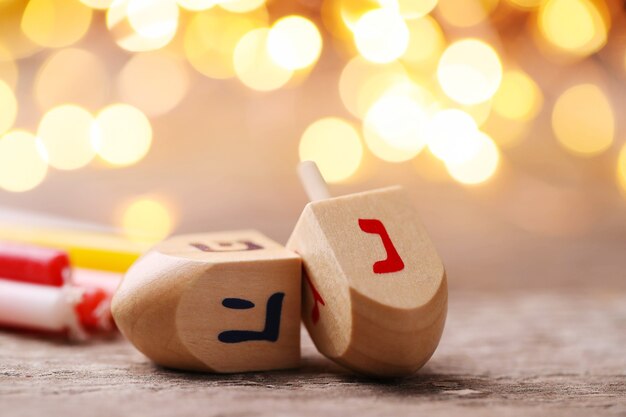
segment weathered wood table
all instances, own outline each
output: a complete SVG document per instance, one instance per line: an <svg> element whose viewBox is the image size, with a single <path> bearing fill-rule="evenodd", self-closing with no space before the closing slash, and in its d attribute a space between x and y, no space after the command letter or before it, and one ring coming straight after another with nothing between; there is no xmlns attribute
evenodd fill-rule
<svg viewBox="0 0 626 417"><path fill-rule="evenodd" d="M381 382L353 376L319 355L304 330L302 366L300 370L225 376L182 373L156 367L120 338L75 346L26 334L0 332L0 416L168 416L323 415L368 415L487 416L626 416L626 293L619 290L590 290L570 293L556 292L482 292L452 291L448 322L440 347L426 367L412 378Z"/></svg>

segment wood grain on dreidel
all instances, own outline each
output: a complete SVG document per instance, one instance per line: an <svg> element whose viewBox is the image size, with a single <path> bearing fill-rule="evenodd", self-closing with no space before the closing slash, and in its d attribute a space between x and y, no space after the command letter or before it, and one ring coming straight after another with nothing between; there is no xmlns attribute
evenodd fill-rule
<svg viewBox="0 0 626 417"><path fill-rule="evenodd" d="M303 282L303 319L318 349L328 357L358 372L380 376L395 376L413 374L429 359L437 346L444 326L447 308L447 286L445 270L411 203L399 186L367 192L308 203L286 246L302 256L306 276ZM397 250L398 262L389 272L374 272L374 264L392 259L389 250ZM379 227L381 234L364 231L363 219ZM388 249L384 243L383 234L387 235Z"/></svg>
<svg viewBox="0 0 626 417"><path fill-rule="evenodd" d="M159 244L143 257L129 270L114 299L112 308L115 319L123 334L141 351L157 363L172 368L218 372L237 372L289 368L298 366L300 358L300 258L256 231L231 232L176 236ZM264 329L269 296L282 293L277 340L253 340L228 343L219 340L219 334L233 330L260 331ZM237 300L245 304L241 309L226 308L226 300Z"/></svg>

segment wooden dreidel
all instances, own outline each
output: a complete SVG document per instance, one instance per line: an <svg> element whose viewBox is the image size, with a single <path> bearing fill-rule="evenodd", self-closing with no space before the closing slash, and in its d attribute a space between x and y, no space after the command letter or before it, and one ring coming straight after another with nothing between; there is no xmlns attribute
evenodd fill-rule
<svg viewBox="0 0 626 417"><path fill-rule="evenodd" d="M357 372L374 376L389 377L410 375L423 366L435 351L443 330L447 309L447 284L445 270L410 201L400 186L330 198L324 182L315 164L308 161L300 164L299 173L307 193L312 201L306 206L286 246L301 255L304 267L303 292L303 320L318 350L329 358Z"/></svg>
<svg viewBox="0 0 626 417"><path fill-rule="evenodd" d="M166 367L224 373L268 370L298 367L300 357L301 259L295 254L254 230L219 233L180 235L161 242L134 263L125 276L112 302L112 313L121 332L142 352L156 363Z"/></svg>

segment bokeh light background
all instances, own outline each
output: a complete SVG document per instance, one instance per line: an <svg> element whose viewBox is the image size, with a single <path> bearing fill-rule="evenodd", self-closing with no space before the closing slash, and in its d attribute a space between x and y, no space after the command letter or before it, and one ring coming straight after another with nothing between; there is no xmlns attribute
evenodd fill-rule
<svg viewBox="0 0 626 417"><path fill-rule="evenodd" d="M284 242L306 201L294 171L298 160L314 159L336 195L399 183L407 187L448 267L453 286L500 287L582 285L604 281L625 285L623 256L626 250L626 128L620 116L626 109L626 14L623 1L571 0L0 0L0 204L6 208L30 210L108 225L134 240L154 241L174 232L256 228Z"/></svg>

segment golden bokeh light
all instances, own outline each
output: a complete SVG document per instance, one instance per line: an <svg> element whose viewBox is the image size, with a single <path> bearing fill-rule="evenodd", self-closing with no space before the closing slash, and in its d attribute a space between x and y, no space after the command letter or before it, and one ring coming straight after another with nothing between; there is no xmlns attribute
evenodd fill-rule
<svg viewBox="0 0 626 417"><path fill-rule="evenodd" d="M30 0L24 11L21 24L24 34L34 42L44 47L62 47L70 45L81 39L86 33L90 25L92 17L92 9L76 0L69 1L65 0Z"/></svg>
<svg viewBox="0 0 626 417"><path fill-rule="evenodd" d="M34 93L37 104L44 110L66 103L73 103L94 111L103 105L108 96L109 84L109 77L104 65L100 58L91 52L81 49L70 48L60 50L49 57L40 68L34 83Z"/></svg>
<svg viewBox="0 0 626 417"><path fill-rule="evenodd" d="M37 136L44 148L47 162L52 167L63 170L73 170L86 166L96 155L91 143L91 132L94 121L93 116L83 108L73 105L64 105L52 109L43 116L38 127Z"/></svg>
<svg viewBox="0 0 626 417"><path fill-rule="evenodd" d="M425 16L421 18L408 21L407 24L409 31L409 44L404 54L402 55L401 60L412 67L416 67L423 70L429 71L436 67L439 58L445 47L445 39L441 28L434 18L430 16Z"/></svg>
<svg viewBox="0 0 626 417"><path fill-rule="evenodd" d="M383 7L390 8L397 12L405 19L411 20L419 18L428 14L434 9L438 2L438 0L378 0Z"/></svg>
<svg viewBox="0 0 626 417"><path fill-rule="evenodd" d="M622 191L626 194L626 142L621 148L618 158L617 173L618 181L622 188Z"/></svg>
<svg viewBox="0 0 626 417"><path fill-rule="evenodd" d="M475 151L468 159L458 162L451 161L446 163L446 168L453 179L463 184L470 185L476 185L484 182L494 176L499 165L500 155L497 147L491 138L484 133L480 132L470 139L477 142Z"/></svg>
<svg viewBox="0 0 626 417"><path fill-rule="evenodd" d="M220 79L233 78L235 74L233 63L233 57L235 48L240 39L251 30L266 26L267 14L256 12L252 14L236 14L225 11L219 8L214 8L196 14L191 20L185 32L184 43L185 54L189 62L198 72L211 78Z"/></svg>
<svg viewBox="0 0 626 417"><path fill-rule="evenodd" d="M363 15L368 12L380 8L380 4L378 0L328 0L324 3L333 3L333 11L337 12L340 17L341 21L350 31L353 31L356 24Z"/></svg>
<svg viewBox="0 0 626 417"><path fill-rule="evenodd" d="M552 126L555 134L560 143L568 150L578 155L595 155L601 153L610 147L614 139L615 129L615 118L611 104L603 91L597 86L593 84L581 84L570 88L561 94L554 106L552 117Z"/></svg>
<svg viewBox="0 0 626 417"><path fill-rule="evenodd" d="M507 0L509 4L510 4L517 8L524 10L535 9L533 8L539 7L544 0Z"/></svg>
<svg viewBox="0 0 626 417"><path fill-rule="evenodd" d="M105 10L111 6L114 0L80 0L80 2L92 8L92 9Z"/></svg>
<svg viewBox="0 0 626 417"><path fill-rule="evenodd" d="M359 133L348 121L338 118L331 117L318 120L307 127L301 138L299 146L300 161L311 160L316 162L325 180L332 183L344 181L353 175L358 169L361 163L363 155L363 148Z"/></svg>
<svg viewBox="0 0 626 417"><path fill-rule="evenodd" d="M536 117L541 109L543 101L543 97L541 91L535 82L524 72L517 70L513 70L504 72L501 84L493 99L493 110L501 116L509 119L518 120L530 120Z"/></svg>
<svg viewBox="0 0 626 417"><path fill-rule="evenodd" d="M138 108L150 116L157 116L168 112L175 108L185 97L189 89L190 81L186 66L173 54L163 51L156 51L137 54L130 59L118 75L117 84L118 95L122 101Z"/></svg>
<svg viewBox="0 0 626 417"><path fill-rule="evenodd" d="M18 110L18 103L13 91L8 84L1 80L0 81L0 135L1 135L12 127L16 118Z"/></svg>
<svg viewBox="0 0 626 417"><path fill-rule="evenodd" d="M458 109L446 109L436 113L431 120L427 129L428 142L428 146L431 152L438 158L447 164L458 164L470 160L478 151L480 147L480 143L476 138L480 133L474 120L470 115L463 111Z"/></svg>
<svg viewBox="0 0 626 417"><path fill-rule="evenodd" d="M538 25L541 33L549 43L559 49L575 55L586 56L599 50L606 44L608 27L601 14L592 1L588 0L548 0L541 4L538 15Z"/></svg>
<svg viewBox="0 0 626 417"><path fill-rule="evenodd" d="M477 126L482 126L487 120L491 114L492 109L493 105L491 100L489 100L484 102L472 105L454 105L450 107L457 108L465 112L471 116L474 120Z"/></svg>
<svg viewBox="0 0 626 417"><path fill-rule="evenodd" d="M149 150L152 142L152 128L148 119L141 111L134 107L126 104L114 104L104 109L97 115L92 132L92 144L100 157L111 164L122 166L134 164L143 158Z"/></svg>
<svg viewBox="0 0 626 417"><path fill-rule="evenodd" d="M502 77L502 66L498 55L494 49L483 41L476 39L464 39L451 44L442 54L437 71L437 78L445 94L458 103L467 105L480 103L491 98L499 88Z"/></svg>
<svg viewBox="0 0 626 417"><path fill-rule="evenodd" d="M165 202L160 199L152 197L139 197L129 203L123 210L121 222L122 229L124 233L130 240L138 242L159 242L168 236L172 230L174 220L170 210Z"/></svg>
<svg viewBox="0 0 626 417"><path fill-rule="evenodd" d="M200 11L209 9L213 7L217 4L218 0L177 0L178 5L182 8L191 11Z"/></svg>
<svg viewBox="0 0 626 417"><path fill-rule="evenodd" d="M511 119L502 117L497 112L492 112L486 122L481 126L481 130L489 134L498 146L505 148L511 148L520 144L529 131L532 126L532 122L521 120Z"/></svg>
<svg viewBox="0 0 626 417"><path fill-rule="evenodd" d="M0 58L4 57L4 52L8 52L7 56L14 60L28 57L41 50L41 46L31 40L22 30L22 20L25 8L29 5L27 1L12 0L8 1L0 1L0 54Z"/></svg>
<svg viewBox="0 0 626 417"><path fill-rule="evenodd" d="M112 33L117 43L122 48L134 52L147 51L159 49L169 44L176 34L178 26L179 8L174 0L115 0L107 12L107 26Z"/></svg>
<svg viewBox="0 0 626 417"><path fill-rule="evenodd" d="M219 0L218 3L220 7L228 11L236 13L245 13L253 11L257 9L264 5L265 0Z"/></svg>
<svg viewBox="0 0 626 417"><path fill-rule="evenodd" d="M342 71L340 76L339 85L339 91L343 104L350 113L359 118L364 117L367 111L376 100L380 98L383 94L395 85L409 82L409 78L405 69L398 61L382 65L370 63L359 55L349 61Z"/></svg>
<svg viewBox="0 0 626 417"><path fill-rule="evenodd" d="M293 75L293 71L284 68L278 65L268 53L267 43L269 35L269 29L263 28L253 30L249 32L241 38L234 51L234 66L237 77L242 83L252 89L259 91L268 91L278 89L287 83Z"/></svg>
<svg viewBox="0 0 626 417"><path fill-rule="evenodd" d="M415 155L426 145L425 128L428 116L423 104L405 94L395 94L391 93L385 95L373 104L366 114L364 121L364 136L368 145L376 140L367 139L375 135L391 147L409 154Z"/></svg>
<svg viewBox="0 0 626 417"><path fill-rule="evenodd" d="M29 132L18 130L13 130L0 137L0 188L13 192L22 192L30 190L39 185L45 178L47 171L47 165L44 157L42 148L38 145L35 136Z"/></svg>
<svg viewBox="0 0 626 417"><path fill-rule="evenodd" d="M267 48L272 59L280 66L288 70L296 70L305 68L314 64L318 59L322 49L322 38L316 25L304 17L292 15L280 19L274 24L270 30L267 41Z"/></svg>
<svg viewBox="0 0 626 417"><path fill-rule="evenodd" d="M499 3L499 0L439 0L437 10L442 18L451 25L459 27L467 27L474 26L485 21L491 13L495 10Z"/></svg>
<svg viewBox="0 0 626 417"><path fill-rule="evenodd" d="M354 37L357 49L366 60L376 63L389 63L401 57L407 49L410 35L409 30L405 22L398 13L386 8L381 8L370 11L364 14L357 22L354 27Z"/></svg>

